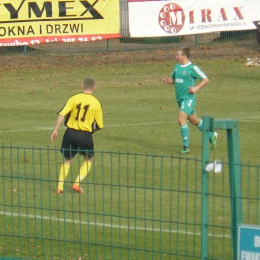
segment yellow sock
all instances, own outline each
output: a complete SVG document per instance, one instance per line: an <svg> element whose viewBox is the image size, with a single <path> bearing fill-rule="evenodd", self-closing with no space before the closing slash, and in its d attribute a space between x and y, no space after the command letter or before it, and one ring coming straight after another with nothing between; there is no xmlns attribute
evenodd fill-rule
<svg viewBox="0 0 260 260"><path fill-rule="evenodd" d="M62 164L60 170L59 178L58 187L59 190L63 190L64 182L68 174L70 167L70 165L66 164Z"/></svg>
<svg viewBox="0 0 260 260"><path fill-rule="evenodd" d="M84 162L81 167L80 170L80 172L75 182L78 186L79 184L87 175L91 168L92 163L88 161L84 161Z"/></svg>

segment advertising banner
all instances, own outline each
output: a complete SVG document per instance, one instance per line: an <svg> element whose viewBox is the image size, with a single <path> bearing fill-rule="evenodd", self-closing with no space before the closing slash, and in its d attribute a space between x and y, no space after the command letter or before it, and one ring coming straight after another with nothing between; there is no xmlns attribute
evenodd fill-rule
<svg viewBox="0 0 260 260"><path fill-rule="evenodd" d="M169 36L180 35L197 34L220 31L230 31L256 29L255 21L260 21L260 0L185 0L175 0L171 1L153 0L149 1L137 0L128 0L129 14L129 27L131 37L148 37Z"/></svg>
<svg viewBox="0 0 260 260"><path fill-rule="evenodd" d="M249 225L242 224L238 226L238 230L237 251L237 260L244 260L251 259L249 260L256 259L254 260L260 259L260 226L257 226Z"/></svg>
<svg viewBox="0 0 260 260"><path fill-rule="evenodd" d="M79 42L101 40L121 37L119 33L120 27L119 0L68 0L64 1L52 0L35 0L30 1L24 0L8 0L6 1L0 0L0 46L7 46L30 45L49 42Z"/></svg>

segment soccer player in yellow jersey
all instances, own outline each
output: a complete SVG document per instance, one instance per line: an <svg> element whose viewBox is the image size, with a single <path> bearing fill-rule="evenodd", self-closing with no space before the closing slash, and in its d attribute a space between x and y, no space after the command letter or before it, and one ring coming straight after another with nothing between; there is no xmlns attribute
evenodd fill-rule
<svg viewBox="0 0 260 260"><path fill-rule="evenodd" d="M58 194L62 193L63 191L64 182L68 174L72 160L78 152L85 158L80 170L79 174L72 187L73 190L79 193L84 193L84 191L80 185L80 183L87 175L91 167L94 154L94 144L92 135L94 132L103 128L103 118L102 107L100 101L92 95L96 88L95 80L90 77L86 77L82 84L82 92L71 97L68 100L64 107L58 112L58 116L54 130L51 136L51 142L54 142L58 135L58 130L65 117L65 124L67 128L64 134L61 147L61 151L64 157L64 162L61 166L59 176L58 188L56 192Z"/></svg>
<svg viewBox="0 0 260 260"><path fill-rule="evenodd" d="M183 142L183 147L180 154L185 154L190 151L189 146L189 128L187 122L188 119L192 125L197 126L199 130L203 131L203 120L198 117L195 109L196 101L196 95L197 91L204 87L209 81L208 77L205 74L199 67L195 65L189 60L190 56L190 49L187 47L177 51L176 58L178 62L174 68L170 77L162 79L164 84L175 84L175 93L179 108L178 121L181 129L181 133ZM217 132L210 132L210 142L213 150L216 146L217 136Z"/></svg>

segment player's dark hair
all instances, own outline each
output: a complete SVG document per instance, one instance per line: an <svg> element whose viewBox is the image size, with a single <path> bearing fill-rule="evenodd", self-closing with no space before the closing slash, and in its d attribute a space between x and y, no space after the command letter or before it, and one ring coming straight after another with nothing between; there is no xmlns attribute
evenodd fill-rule
<svg viewBox="0 0 260 260"><path fill-rule="evenodd" d="M185 48L181 48L183 49L181 50L183 55L187 56L188 60L190 57L191 52L189 47L183 47Z"/></svg>
<svg viewBox="0 0 260 260"><path fill-rule="evenodd" d="M95 80L91 77L86 77L83 82L83 86L85 90L92 90L94 88L95 84Z"/></svg>

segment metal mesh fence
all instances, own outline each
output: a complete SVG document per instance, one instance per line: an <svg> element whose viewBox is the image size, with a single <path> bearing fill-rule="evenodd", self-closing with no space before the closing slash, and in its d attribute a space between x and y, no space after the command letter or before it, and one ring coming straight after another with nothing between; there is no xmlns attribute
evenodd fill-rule
<svg viewBox="0 0 260 260"><path fill-rule="evenodd" d="M236 32L223 32L211 33L196 35L177 36L173 37L143 38L137 38L123 37L119 39L103 40L99 41L71 43L65 43L57 42L47 43L31 46L14 46L0 47L0 55L13 54L19 53L30 54L28 53L35 54L39 53L42 54L78 54L104 52L131 51L145 50L164 49L177 48L181 46L213 45L218 43L229 42L256 42L256 35L257 29L252 31Z"/></svg>
<svg viewBox="0 0 260 260"><path fill-rule="evenodd" d="M58 170L63 162L59 150L53 149L10 147L1 146L1 157L0 236L0 255L7 258L32 259L201 259L201 218L204 207L201 197L201 160L170 156L96 151L91 171L83 181L82 186L85 190L86 194L80 194L73 192L72 185L78 174L82 161L81 157L77 156L74 160L64 186L64 193L56 195ZM208 236L209 244L209 259L232 259L231 219L228 171L228 164L224 162L222 174L209 173L209 212L209 232ZM259 166L247 165L242 165L243 179L243 205L244 223L259 225L260 202L259 195Z"/></svg>

